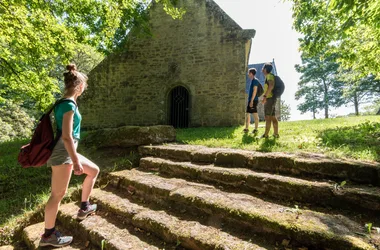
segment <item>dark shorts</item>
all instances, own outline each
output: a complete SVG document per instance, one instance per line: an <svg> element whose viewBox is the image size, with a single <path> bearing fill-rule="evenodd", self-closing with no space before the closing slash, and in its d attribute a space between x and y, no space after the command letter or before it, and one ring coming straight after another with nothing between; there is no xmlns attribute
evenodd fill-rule
<svg viewBox="0 0 380 250"><path fill-rule="evenodd" d="M258 101L255 101L254 99L253 106L254 107L250 107L248 102L248 105L247 103L246 113L255 113L259 112L257 110Z"/></svg>
<svg viewBox="0 0 380 250"><path fill-rule="evenodd" d="M268 98L265 104L264 105L264 112L265 116L275 116L275 112L276 112L275 108L276 106L276 102L277 98L273 98L275 97L271 98Z"/></svg>

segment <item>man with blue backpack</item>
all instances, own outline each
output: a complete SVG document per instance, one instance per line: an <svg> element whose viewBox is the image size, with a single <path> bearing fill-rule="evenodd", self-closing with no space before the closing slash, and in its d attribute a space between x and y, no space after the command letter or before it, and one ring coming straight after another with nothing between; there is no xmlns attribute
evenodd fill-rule
<svg viewBox="0 0 380 250"><path fill-rule="evenodd" d="M259 119L257 107L258 103L259 99L258 101L259 96L263 93L263 90L261 85L257 78L255 77L256 73L257 72L255 68L252 68L248 70L248 76L251 80L250 88L249 89L247 106L246 111L245 129L243 130L244 134L249 132L250 118L250 114L253 114L254 118L255 125L255 129L251 132L254 134L258 134L258 127Z"/></svg>
<svg viewBox="0 0 380 250"><path fill-rule="evenodd" d="M276 138L279 138L279 134L278 121L276 117L276 100L281 96L284 91L284 84L280 77L274 75L272 72L273 67L271 63L265 63L262 69L262 71L265 77L264 93L262 101L264 105L264 111L266 124L265 131L261 138L268 138L272 123L273 124L274 132L273 136Z"/></svg>

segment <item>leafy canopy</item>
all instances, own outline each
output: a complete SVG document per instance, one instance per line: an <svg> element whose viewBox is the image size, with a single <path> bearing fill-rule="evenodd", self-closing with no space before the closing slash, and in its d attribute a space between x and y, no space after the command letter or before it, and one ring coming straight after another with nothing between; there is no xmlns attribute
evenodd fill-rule
<svg viewBox="0 0 380 250"><path fill-rule="evenodd" d="M380 1L356 0L292 0L293 4L294 28L305 36L301 40L301 50L304 52L314 56L323 52L328 53L334 53L340 56L336 58L344 68L360 71L364 77L372 72L378 79L380 75L380 36Z"/></svg>
<svg viewBox="0 0 380 250"><path fill-rule="evenodd" d="M144 0L104 0L100 1L86 0L51 0L47 1L33 0L2 0L0 4L0 66L0 104L7 99L32 102L37 109L44 110L54 99L54 94L59 93L57 72L63 72L64 66L72 60L80 48L87 45L104 54L110 53L118 48L122 48L127 38L128 33L132 28L146 30L146 25L147 16L145 11L150 1ZM176 0L159 0L155 2L162 2L165 10L175 18L179 18L184 11L174 7Z"/></svg>

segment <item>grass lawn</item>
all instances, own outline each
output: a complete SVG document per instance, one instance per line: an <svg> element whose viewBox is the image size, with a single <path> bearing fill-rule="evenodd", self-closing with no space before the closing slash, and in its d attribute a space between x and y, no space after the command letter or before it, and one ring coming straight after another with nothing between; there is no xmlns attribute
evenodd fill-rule
<svg viewBox="0 0 380 250"><path fill-rule="evenodd" d="M260 151L263 152L305 152L322 153L333 157L375 161L380 161L380 116L363 116L361 117L355 117L313 120L304 121L282 122L279 123L280 131L280 138L275 140L272 136L268 139L258 139L251 133L246 135L242 132L243 126L236 127L214 128L197 128L181 129L177 130L177 140L182 143L218 147L235 148ZM259 132L258 137L264 133L264 123L260 123ZM251 130L254 128L252 124ZM274 131L272 127L271 133Z"/></svg>

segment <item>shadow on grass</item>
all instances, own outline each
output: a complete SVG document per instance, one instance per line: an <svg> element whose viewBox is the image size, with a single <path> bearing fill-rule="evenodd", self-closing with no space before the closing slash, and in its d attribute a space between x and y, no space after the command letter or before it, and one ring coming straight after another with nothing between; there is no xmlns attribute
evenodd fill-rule
<svg viewBox="0 0 380 250"><path fill-rule="evenodd" d="M258 151L263 152L272 152L274 147L276 146L276 140L278 139L274 138L270 138L266 139L263 139L262 138L263 142L260 146L258 150Z"/></svg>
<svg viewBox="0 0 380 250"><path fill-rule="evenodd" d="M258 143L258 139L259 140L255 135L246 133L244 134L243 135L242 140L242 144L247 144Z"/></svg>
<svg viewBox="0 0 380 250"><path fill-rule="evenodd" d="M355 126L347 127L339 127L332 129L328 129L321 131L318 136L321 140L322 144L327 147L335 149L343 147L348 147L350 151L357 153L370 154L373 156L376 161L380 161L380 123L376 122L366 122Z"/></svg>

